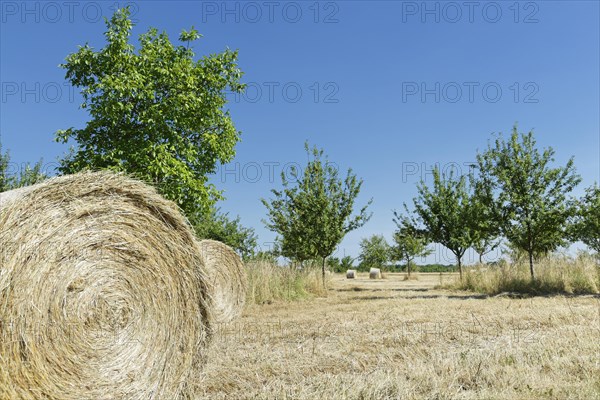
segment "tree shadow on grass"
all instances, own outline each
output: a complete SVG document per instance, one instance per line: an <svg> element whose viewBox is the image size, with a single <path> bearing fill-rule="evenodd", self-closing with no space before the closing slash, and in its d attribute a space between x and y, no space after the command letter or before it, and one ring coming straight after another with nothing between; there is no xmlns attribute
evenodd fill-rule
<svg viewBox="0 0 600 400"><path fill-rule="evenodd" d="M410 292L426 292L433 289L423 288L387 288L389 289L381 288L371 288L351 287L353 288L335 289L335 291L344 292L350 292L357 291L355 292L370 291L374 292L379 291L387 291Z"/></svg>
<svg viewBox="0 0 600 400"><path fill-rule="evenodd" d="M502 293L494 295L472 293L470 294L436 295L406 296L398 298L413 299L436 298L458 299L462 300L471 299L492 299L499 298L520 299L543 298L563 297L568 298L596 298L600 299L600 294L577 294L561 293L541 294L519 293Z"/></svg>
<svg viewBox="0 0 600 400"><path fill-rule="evenodd" d="M473 295L435 295L430 295L396 296L355 296L350 298L349 300L386 300L395 299L400 301L402 300L425 299L447 299L468 300L473 299L480 300L490 298L490 296L477 294Z"/></svg>
<svg viewBox="0 0 600 400"><path fill-rule="evenodd" d="M385 300L396 299L399 297L389 296L363 296L365 297L358 296L354 296L356 297L352 297L348 300L355 300L359 301L368 300Z"/></svg>
<svg viewBox="0 0 600 400"><path fill-rule="evenodd" d="M428 295L406 296L400 298L409 299L434 299L438 298L449 299L468 300L473 299L481 300L490 298L491 296L483 294L472 294L468 295Z"/></svg>

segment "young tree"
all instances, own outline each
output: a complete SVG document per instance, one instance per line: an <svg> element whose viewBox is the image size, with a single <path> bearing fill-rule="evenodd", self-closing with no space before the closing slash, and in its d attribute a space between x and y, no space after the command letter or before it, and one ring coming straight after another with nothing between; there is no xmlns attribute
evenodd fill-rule
<svg viewBox="0 0 600 400"><path fill-rule="evenodd" d="M7 150L3 155L2 150L2 144L0 141L0 192L3 192L39 183L48 178L48 175L43 172L43 161L41 160L32 166L28 162L23 168L16 172L11 171L10 153Z"/></svg>
<svg viewBox="0 0 600 400"><path fill-rule="evenodd" d="M441 175L437 166L433 171L433 187L430 191L423 181L418 186L418 197L413 200L417 218L424 227L429 240L441 244L446 247L455 255L459 269L460 276L462 280L462 258L467 249L473 245L471 214L471 200L466 185L466 180L464 176L456 179L451 175L447 178Z"/></svg>
<svg viewBox="0 0 600 400"><path fill-rule="evenodd" d="M70 128L56 132L56 141L66 143L73 140L77 146L61 161L59 172L68 174L87 169L108 169L127 172L155 186L167 198L177 203L189 217L210 212L210 207L223 196L208 180L207 176L215 171L217 164L232 161L240 134L235 128L228 112L222 109L227 104L226 91L239 92L245 87L240 82L242 73L237 66L237 52L228 50L194 61L195 54L189 44L201 37L195 29L182 32L178 39L186 44L174 46L165 32L160 33L153 28L140 36L138 49L129 41L133 25L128 8L117 10L107 23L106 46L96 52L87 44L66 58L66 62L60 66L66 70L66 79L74 86L80 88L83 99L82 108L88 110L91 118L83 129Z"/></svg>
<svg viewBox="0 0 600 400"><path fill-rule="evenodd" d="M411 222L409 218L401 216L394 211L395 216L394 221L398 228L393 237L394 243L390 249L390 258L393 260L402 260L406 261L408 277L411 276L412 269L411 262L416 257L424 257L432 253L432 249L428 249L428 240L425 232L416 228Z"/></svg>
<svg viewBox="0 0 600 400"><path fill-rule="evenodd" d="M488 145L488 149L477 157L479 169L495 190L495 203L503 217L501 228L503 234L512 245L527 252L529 260L531 279L535 280L534 258L552 251L566 243L567 233L567 222L574 211L566 197L580 181L580 177L576 174L572 157L564 167L551 168L550 163L554 161L554 150L550 147L541 152L537 150L533 132L519 135L515 125L510 138L505 141L501 136L496 139L494 145Z"/></svg>
<svg viewBox="0 0 600 400"><path fill-rule="evenodd" d="M576 220L573 226L574 230L574 239L580 240L600 256L600 187L595 185L586 189L585 195L580 199Z"/></svg>
<svg viewBox="0 0 600 400"><path fill-rule="evenodd" d="M370 218L366 211L370 201L360 209L357 215L353 215L354 204L363 183L349 169L344 180L340 178L337 168L323 157L323 151L315 147L311 150L306 142L305 147L309 160L302 174L295 167L290 172L294 185L286 178L285 173L281 174L283 190L272 190L275 199L261 201L268 210L269 221L265 223L268 228L278 234L282 255L299 261L318 258L322 259L322 269L323 283L325 286L325 274L326 258L331 255L347 233L364 225Z"/></svg>
<svg viewBox="0 0 600 400"><path fill-rule="evenodd" d="M390 259L390 246L382 235L372 235L371 237L362 239L360 243L361 253L359 257L361 269L369 270L371 268L381 268L385 266Z"/></svg>

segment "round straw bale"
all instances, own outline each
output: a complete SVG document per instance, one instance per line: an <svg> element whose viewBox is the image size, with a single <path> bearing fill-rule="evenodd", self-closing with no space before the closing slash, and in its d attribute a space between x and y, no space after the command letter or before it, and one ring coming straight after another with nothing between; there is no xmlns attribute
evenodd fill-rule
<svg viewBox="0 0 600 400"><path fill-rule="evenodd" d="M228 322L240 316L245 302L247 286L247 277L244 265L236 252L228 246L220 242L212 240L201 240L200 246L209 287L212 314L215 322L222 323Z"/></svg>
<svg viewBox="0 0 600 400"><path fill-rule="evenodd" d="M369 274L369 278L372 279L381 279L382 277L380 269L376 268L371 268Z"/></svg>
<svg viewBox="0 0 600 400"><path fill-rule="evenodd" d="M210 302L199 244L187 222L174 204L164 199L149 186L121 175L101 171L55 178L36 186L0 195L0 399L187 399L193 391L190 384L205 362L206 348L212 336Z"/></svg>
<svg viewBox="0 0 600 400"><path fill-rule="evenodd" d="M353 270L349 269L348 271L347 269L346 278L349 279L355 279L356 277L356 270Z"/></svg>

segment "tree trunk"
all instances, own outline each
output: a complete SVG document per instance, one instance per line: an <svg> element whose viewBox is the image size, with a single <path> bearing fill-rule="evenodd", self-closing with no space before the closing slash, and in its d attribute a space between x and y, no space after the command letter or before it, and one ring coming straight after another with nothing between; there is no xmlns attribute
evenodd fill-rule
<svg viewBox="0 0 600 400"><path fill-rule="evenodd" d="M408 277L410 280L411 274L411 268L410 259L407 259L407 265Z"/></svg>
<svg viewBox="0 0 600 400"><path fill-rule="evenodd" d="M459 256L457 256L457 260L459 269L459 274L461 282L463 279L463 272L462 268L461 257Z"/></svg>
<svg viewBox="0 0 600 400"><path fill-rule="evenodd" d="M479 253L479 264L482 265L483 265L483 253Z"/></svg>
<svg viewBox="0 0 600 400"><path fill-rule="evenodd" d="M325 277L325 273L326 257L323 257L322 268L322 277L323 287L326 288Z"/></svg>
<svg viewBox="0 0 600 400"><path fill-rule="evenodd" d="M533 252L531 251L528 252L529 256L529 262L530 266L531 280L533 281L535 280L534 267L533 256Z"/></svg>

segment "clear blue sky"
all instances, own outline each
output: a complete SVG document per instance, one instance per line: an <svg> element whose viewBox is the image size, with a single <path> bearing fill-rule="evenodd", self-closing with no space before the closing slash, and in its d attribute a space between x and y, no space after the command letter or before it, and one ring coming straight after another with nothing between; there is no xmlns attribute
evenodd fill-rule
<svg viewBox="0 0 600 400"><path fill-rule="evenodd" d="M234 163L222 167L213 180L228 198L219 205L257 230L260 244L267 248L274 238L261 221L266 215L259 198L268 197L271 188L280 186L280 170L296 163L305 164L304 141L323 147L331 160L344 170L350 167L365 180L359 204L373 198L371 222L346 237L337 254L357 256L359 239L380 232L389 239L393 231L392 212L417 194L415 185L420 179L431 180L427 172L437 162L444 168L461 167L473 161L477 150L484 148L492 132L509 132L516 121L520 131L535 130L539 145L555 147L560 164L573 155L583 181L577 193L600 178L600 122L599 1L476 2L344 1L251 2L147 1L133 3L135 37L152 26L168 32L174 41L181 30L194 26L205 36L194 46L198 55L222 51L227 47L239 50L239 61L249 87L245 96L231 98L229 108L242 137ZM2 1L0 54L2 83L0 130L3 147L10 149L14 163L43 160L51 165L67 148L52 141L55 130L83 126L88 115L78 108L79 98L68 86L58 65L81 44L103 47L104 17L111 17L115 5L124 6L127 2L38 2ZM444 251L428 260L453 262Z"/></svg>

